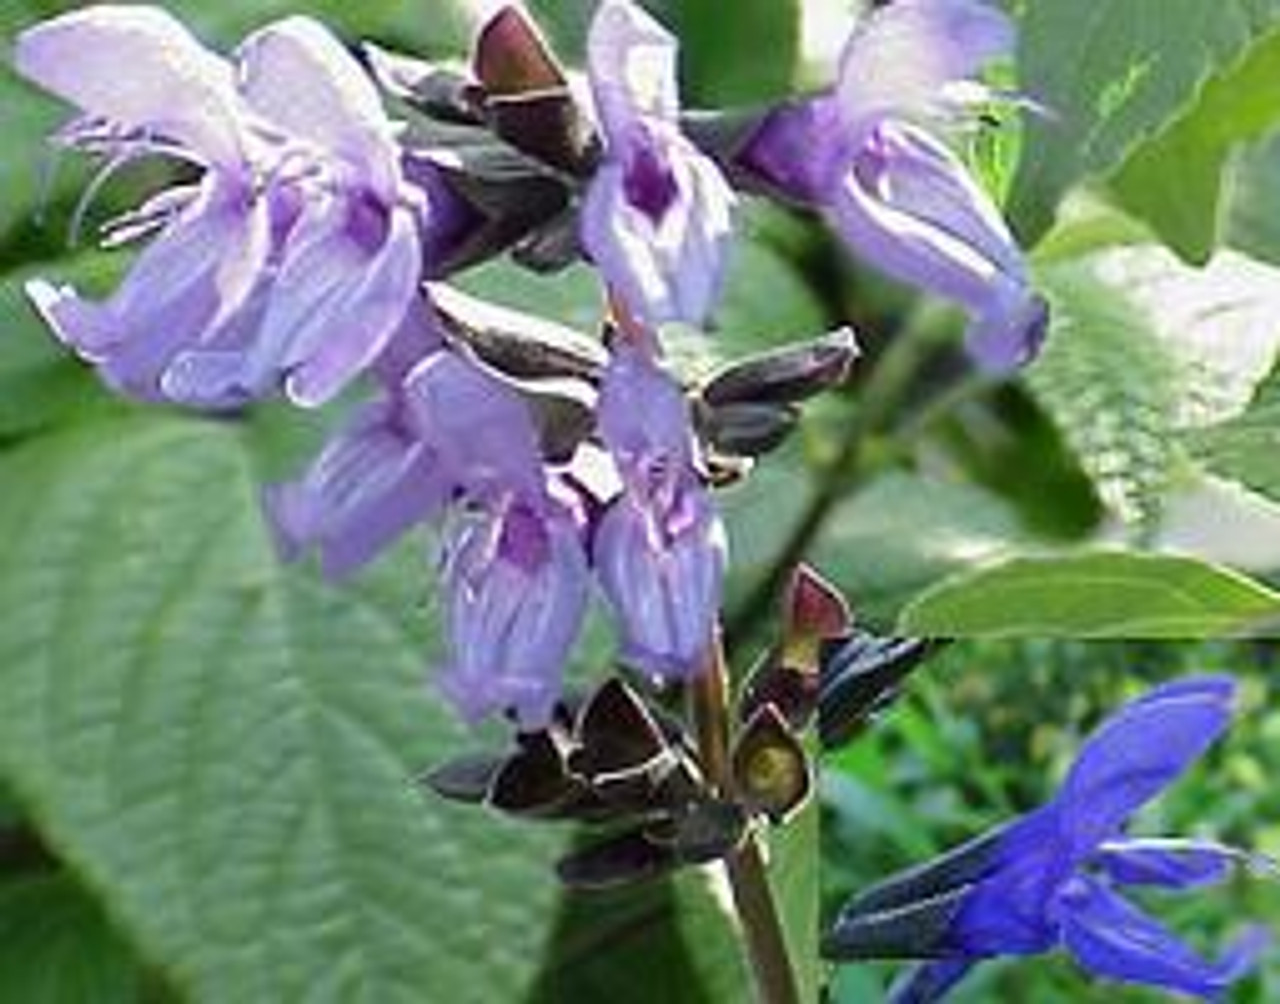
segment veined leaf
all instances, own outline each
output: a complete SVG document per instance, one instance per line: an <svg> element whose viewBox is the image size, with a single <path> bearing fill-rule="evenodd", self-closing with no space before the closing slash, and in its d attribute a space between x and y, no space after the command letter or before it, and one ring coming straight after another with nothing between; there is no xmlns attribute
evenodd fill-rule
<svg viewBox="0 0 1280 1004"><path fill-rule="evenodd" d="M0 461L0 604L0 773L55 852L76 866L144 954L198 1001L294 1000L393 1001L518 999L533 981L546 918L558 894L549 864L559 841L553 832L524 828L516 835L498 819L425 801L411 779L425 766L456 751L462 736L424 686L423 637L407 634L401 612L421 609L418 561L405 576L381 569L396 582L394 608L370 601L362 586L324 587L302 570L281 569L260 520L253 463L242 432L232 425L121 419L34 440Z"/></svg>
<svg viewBox="0 0 1280 1004"><path fill-rule="evenodd" d="M1198 265L1207 262L1218 241L1221 195L1229 157L1239 144L1259 138L1280 123L1280 32L1273 32L1250 48L1245 58L1208 82L1196 102L1159 136L1137 148L1112 179L1112 188L1124 208L1145 221L1179 256Z"/></svg>
<svg viewBox="0 0 1280 1004"><path fill-rule="evenodd" d="M1280 621L1280 594L1238 573L1189 558L1114 551L1020 558L961 574L925 592L904 610L898 626L903 633L951 637L980 636L991 638L1152 638L1187 639L1264 632Z"/></svg>
<svg viewBox="0 0 1280 1004"><path fill-rule="evenodd" d="M1199 461L1214 473L1235 481L1275 501L1280 502L1280 371L1276 371L1260 386L1254 399L1243 413L1217 424L1195 431L1190 438L1190 449Z"/></svg>
<svg viewBox="0 0 1280 1004"><path fill-rule="evenodd" d="M1082 176L1109 176L1142 141L1162 131L1189 107L1206 81L1234 64L1280 23L1280 4L1273 0L1088 0L1027 0L1021 26L1018 59L1020 88L1047 108L1047 113L1029 116L1024 153L1009 205L1023 238L1034 241L1050 227L1059 198Z"/></svg>

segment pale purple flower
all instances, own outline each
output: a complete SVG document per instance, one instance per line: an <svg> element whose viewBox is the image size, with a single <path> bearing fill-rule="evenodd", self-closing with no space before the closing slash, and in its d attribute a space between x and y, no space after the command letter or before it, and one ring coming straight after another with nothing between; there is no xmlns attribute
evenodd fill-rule
<svg viewBox="0 0 1280 1004"><path fill-rule="evenodd" d="M425 355L440 348L430 316L415 310L378 362L383 385L376 399L362 406L330 439L299 480L269 487L264 493L264 507L284 560L294 560L313 547L319 551L323 572L332 580L345 577L376 557L411 528L441 515L457 489L457 473L449 467L431 430L423 427L408 398L402 382Z"/></svg>
<svg viewBox="0 0 1280 1004"><path fill-rule="evenodd" d="M475 364L447 351L430 356L406 378L405 389L415 419L437 445L438 462L453 473L464 496L463 508L446 532L444 568L445 619L451 653L441 676L442 691L465 718L472 721L496 711L512 711L523 729L545 727L561 694L563 671L584 615L589 585L586 557L576 523L548 491L533 420L526 405L509 388Z"/></svg>
<svg viewBox="0 0 1280 1004"><path fill-rule="evenodd" d="M522 729L545 728L562 693L562 679L569 651L579 631L588 595L589 573L577 528L566 515L547 511L539 512L514 499L501 509L464 516L447 536L444 570L445 616L452 656L441 676L441 689L462 716L471 722L493 712L512 711Z"/></svg>
<svg viewBox="0 0 1280 1004"><path fill-rule="evenodd" d="M418 290L422 268L420 230L428 210L422 192L404 181L393 130L370 80L337 40L318 23L300 16L276 22L248 37L230 62L203 48L172 16L150 7L100 6L65 14L24 31L16 43L16 66L23 75L82 109L84 115L61 134L65 143L107 155L115 163L152 153L182 159L202 169L197 184L169 190L125 220L124 235L157 234L118 289L104 301L87 300L69 288L38 281L29 287L33 300L62 340L98 368L109 384L131 395L214 408L234 407L282 387L295 402L310 406L330 399L373 361L399 327Z"/></svg>
<svg viewBox="0 0 1280 1004"><path fill-rule="evenodd" d="M1160 686L1113 714L1086 742L1056 797L1044 806L930 864L892 878L859 896L843 910L829 938L828 950L837 957L863 958L885 953L886 934L895 954L935 960L912 972L895 990L895 1002L921 1004L940 999L975 963L1001 955L1030 955L1063 949L1097 976L1150 985L1191 996L1214 1000L1248 971L1266 940L1258 930L1248 931L1217 960L1206 960L1157 921L1122 896L1120 888L1133 885L1189 890L1223 880L1237 863L1255 861L1247 854L1209 841L1132 838L1125 833L1131 816L1183 774L1223 733L1231 722L1236 685L1229 677L1204 675Z"/></svg>
<svg viewBox="0 0 1280 1004"><path fill-rule="evenodd" d="M584 615L590 579L577 515L551 492L531 413L515 392L476 361L432 343L420 327L400 332L377 368L384 385L383 395L360 410L330 441L300 480L268 490L267 510L287 559L317 547L328 575L343 576L365 563L415 525L444 517L443 593L449 654L440 681L443 692L465 718L474 721L489 713L511 711L524 729L544 726L560 696L564 668Z"/></svg>
<svg viewBox="0 0 1280 1004"><path fill-rule="evenodd" d="M740 165L780 193L821 210L852 250L894 277L958 302L970 316L967 344L976 362L992 372L1006 372L1031 361L1043 340L1047 323L1046 303L1033 291L1024 258L998 211L955 153L931 134L924 124L956 117L983 88L970 78L987 62L1012 48L1013 25L1003 11L981 0L901 0L867 15L858 25L842 56L839 80L834 90L807 101L784 105L770 114L739 157Z"/></svg>
<svg viewBox="0 0 1280 1004"><path fill-rule="evenodd" d="M604 0L595 16L588 40L588 68L597 117L605 142L605 158L590 184L582 209L581 238L584 248L637 320L650 328L671 320L701 324L714 306L722 284L731 232L734 194L715 163L698 151L680 131L676 68L677 41L637 5L627 0Z"/></svg>
<svg viewBox="0 0 1280 1004"><path fill-rule="evenodd" d="M624 488L604 513L596 529L593 556L597 577L620 625L622 659L659 679L686 678L700 671L712 640L720 603L726 555L722 524L698 471L688 408L678 384L657 365L645 349L624 344L617 349L604 379L598 408L600 432L617 468Z"/></svg>

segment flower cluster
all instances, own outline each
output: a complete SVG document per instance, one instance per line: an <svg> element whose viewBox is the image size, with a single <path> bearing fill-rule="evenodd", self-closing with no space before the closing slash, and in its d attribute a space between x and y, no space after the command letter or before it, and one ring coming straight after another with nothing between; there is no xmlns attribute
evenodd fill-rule
<svg viewBox="0 0 1280 1004"><path fill-rule="evenodd" d="M850 42L837 84L824 94L747 114L747 129L716 129L717 113L685 114L679 106L676 39L630 0L604 0L588 33L586 89L577 89L518 7L503 8L479 33L469 74L370 47L362 60L317 22L296 16L261 27L226 57L206 48L166 12L145 6L90 6L34 26L16 40L17 70L81 112L55 139L106 160L105 172L142 157L167 159L179 180L107 226L111 243L147 241L124 281L103 301L39 280L28 293L55 333L112 387L136 399L231 413L274 395L311 409L358 385L370 395L296 481L268 489L265 506L287 558L317 551L328 575L348 575L423 521L441 526L448 653L441 689L468 720L505 711L530 730L554 720L564 667L594 590L601 592L619 628L621 661L660 682L691 678L705 664L715 633L726 561L724 533L710 489L719 464L765 452L790 430L802 399L840 380L857 350L847 332L737 367L700 388L685 387L664 361L661 324L705 325L717 306L741 193L772 196L818 210L858 254L887 273L956 300L972 315L969 342L977 364L1001 372L1028 361L1044 333L1044 307L997 212L943 137L982 89L974 74L1010 45L1006 16L979 0L903 0L866 18ZM442 283L456 271L505 252L530 269L554 270L581 259L597 268L614 316L600 339L554 330L536 318L498 317Z"/></svg>

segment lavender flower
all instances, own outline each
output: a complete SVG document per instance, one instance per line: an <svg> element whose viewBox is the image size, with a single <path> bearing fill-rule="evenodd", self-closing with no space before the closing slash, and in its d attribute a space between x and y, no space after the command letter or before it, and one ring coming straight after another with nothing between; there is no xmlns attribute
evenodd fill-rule
<svg viewBox="0 0 1280 1004"><path fill-rule="evenodd" d="M784 196L820 209L851 248L893 276L959 302L971 317L966 344L976 361L987 370L1004 373L1027 363L1038 352L1048 321L1044 301L1032 290L1022 255L994 205L969 175L961 160L918 122L954 116L963 109L964 97L984 92L970 77L986 62L1011 48L1014 28L1004 13L980 0L901 0L868 15L855 31L842 56L839 80L833 90L813 99L781 106L769 115L739 155L739 165Z"/></svg>
<svg viewBox="0 0 1280 1004"><path fill-rule="evenodd" d="M659 678L685 678L699 671L712 640L726 557L722 525L697 471L688 408L678 385L660 369L645 348L622 346L615 353L605 377L598 410L601 433L619 471L624 488L605 513L596 530L593 558L599 580L621 626L623 659Z"/></svg>
<svg viewBox="0 0 1280 1004"><path fill-rule="evenodd" d="M585 611L589 578L579 527L549 493L532 418L524 404L498 380L457 355L443 351L428 358L408 376L404 387L416 419L438 445L439 463L455 473L467 506L446 533L444 571L445 608L451 655L440 681L445 694L465 718L473 721L492 711L513 710L523 728L545 727L561 694L562 673Z"/></svg>
<svg viewBox="0 0 1280 1004"><path fill-rule="evenodd" d="M1086 743L1055 798L1046 805L932 863L886 881L855 899L841 913L826 945L834 957L906 956L936 959L912 973L895 991L898 1003L936 1001L977 962L1000 955L1033 955L1064 947L1084 967L1105 978L1148 984L1200 998L1215 998L1248 970L1265 940L1255 930L1246 934L1217 961L1206 960L1118 893L1118 887L1138 885L1186 890L1222 880L1246 854L1208 841L1140 839L1124 834L1131 815L1179 777L1229 727L1235 691L1231 678L1205 675L1158 687L1109 718Z"/></svg>
<svg viewBox="0 0 1280 1004"><path fill-rule="evenodd" d="M588 66L598 119L606 142L606 159L592 180L582 209L581 238L584 248L639 322L649 327L675 320L698 324L710 313L722 283L735 196L715 164L701 153L679 131L675 39L636 5L626 0L604 0L593 22L588 42Z"/></svg>
<svg viewBox="0 0 1280 1004"><path fill-rule="evenodd" d="M107 155L113 165L155 153L188 162L202 170L197 184L171 188L122 221L119 238L158 234L114 294L101 303L85 299L69 288L34 282L29 294L61 339L96 366L109 384L130 395L217 408L237 406L282 386L295 402L311 406L328 400L373 361L400 325L418 290L425 199L402 178L393 129L361 68L322 26L301 16L277 22L248 37L231 63L210 52L164 11L147 7L99 6L66 14L31 28L17 39L16 62L19 72L85 111L60 134L63 143Z"/></svg>
<svg viewBox="0 0 1280 1004"><path fill-rule="evenodd" d="M374 400L362 406L329 441L300 480L270 487L264 493L264 508L285 560L295 560L312 547L319 549L325 575L332 579L343 578L370 561L410 528L441 515L456 490L457 472L448 467L431 429L422 427L404 388L404 381L422 359L441 348L432 317L421 305L411 312L377 363L383 389Z"/></svg>

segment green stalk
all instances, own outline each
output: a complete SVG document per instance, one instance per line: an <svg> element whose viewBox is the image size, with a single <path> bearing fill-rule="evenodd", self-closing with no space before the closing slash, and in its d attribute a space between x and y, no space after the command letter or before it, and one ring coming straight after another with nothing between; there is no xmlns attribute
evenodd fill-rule
<svg viewBox="0 0 1280 1004"><path fill-rule="evenodd" d="M798 986L787 948L785 935L768 877L758 835L750 829L741 844L727 855L724 862L757 988L760 1004L800 1004ZM691 681L689 689L691 712L702 764L713 787L720 795L731 795L733 786L730 763L730 716L727 677L723 648L717 636L703 671Z"/></svg>

